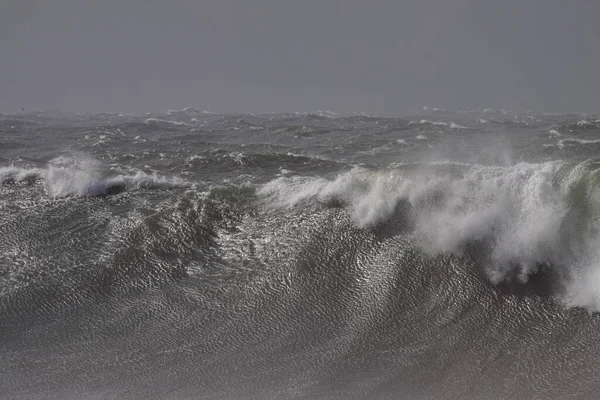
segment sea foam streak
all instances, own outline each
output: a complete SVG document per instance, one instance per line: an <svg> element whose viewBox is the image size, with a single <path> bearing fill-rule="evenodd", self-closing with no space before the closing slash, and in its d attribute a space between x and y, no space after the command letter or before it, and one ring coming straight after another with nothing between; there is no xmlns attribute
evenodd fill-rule
<svg viewBox="0 0 600 400"><path fill-rule="evenodd" d="M0 168L0 181L18 183L39 180L44 181L48 195L55 198L72 196L77 197L87 197L114 194L125 190L148 189L163 189L188 186L187 182L183 179L178 177L168 177L138 171L132 174L121 174L114 176L107 176L101 172L101 164L94 160L82 158L82 159L59 157L49 162L47 168L22 168L13 166Z"/></svg>
<svg viewBox="0 0 600 400"><path fill-rule="evenodd" d="M565 290L564 299L568 304L600 309L600 284L600 270L596 268L600 195L596 183L600 178L600 168L591 162L577 165L555 162L539 164L523 163L506 167L452 164L408 165L393 169L375 170L355 168L332 179L305 177L280 177L262 186L258 192L271 207L293 207L312 199L325 203L336 200L344 204L358 226L368 229L395 217L399 209L409 214L414 239L425 252L432 254L451 252L460 254L473 242L486 243L489 248L491 264L486 271L491 281L496 283L517 276L523 283L544 264L559 271Z"/></svg>

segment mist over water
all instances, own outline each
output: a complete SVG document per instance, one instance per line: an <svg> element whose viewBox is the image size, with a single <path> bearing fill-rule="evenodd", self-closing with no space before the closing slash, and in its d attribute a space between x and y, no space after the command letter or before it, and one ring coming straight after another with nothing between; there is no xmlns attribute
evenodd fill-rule
<svg viewBox="0 0 600 400"><path fill-rule="evenodd" d="M38 113L0 114L0 385L6 398L17 399L254 399L539 398L593 398L598 389L600 282L599 241L600 115L591 114L551 114L494 110L451 112L432 108L403 118L329 112L252 114L218 114L187 108L156 115Z"/></svg>

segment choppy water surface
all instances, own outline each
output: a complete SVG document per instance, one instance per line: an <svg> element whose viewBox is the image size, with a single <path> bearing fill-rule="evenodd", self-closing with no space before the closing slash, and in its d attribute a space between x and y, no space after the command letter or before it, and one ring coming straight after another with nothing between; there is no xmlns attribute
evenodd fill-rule
<svg viewBox="0 0 600 400"><path fill-rule="evenodd" d="M501 399L593 399L600 388L600 253L600 115L516 113L491 110L453 113L437 110L403 118L317 113L246 115L213 114L189 109L157 115L133 116L113 114L71 115L47 112L0 116L0 385L4 399L426 399L434 398Z"/></svg>

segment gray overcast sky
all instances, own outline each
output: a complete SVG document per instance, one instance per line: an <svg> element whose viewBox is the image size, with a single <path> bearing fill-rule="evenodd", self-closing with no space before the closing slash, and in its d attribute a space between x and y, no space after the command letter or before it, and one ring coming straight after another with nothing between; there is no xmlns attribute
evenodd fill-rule
<svg viewBox="0 0 600 400"><path fill-rule="evenodd" d="M485 1L463 0L382 1L190 0L153 1L149 0L3 0L0 5L0 111L10 112L20 109L59 109L67 111L113 111L138 113L190 106L224 112L310 111L321 109L345 112L362 111L395 116L418 110L424 105L454 109L500 107L515 110L531 110L600 112L600 0L523 0Z"/></svg>

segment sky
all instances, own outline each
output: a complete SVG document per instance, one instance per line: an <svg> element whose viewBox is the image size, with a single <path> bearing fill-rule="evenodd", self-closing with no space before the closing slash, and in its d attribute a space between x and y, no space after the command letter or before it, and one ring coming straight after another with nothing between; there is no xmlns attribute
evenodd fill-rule
<svg viewBox="0 0 600 400"><path fill-rule="evenodd" d="M382 115L405 115L427 106L456 110L494 108L556 112L600 112L600 0L420 0L320 0L237 0L128 0L3 0L0 4L0 112L45 109L79 112L117 112L142 113L189 107L218 112L267 112L331 110L338 112L364 112Z"/></svg>

